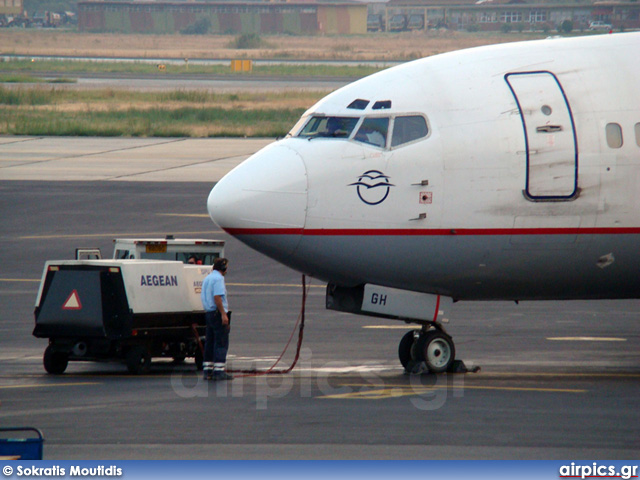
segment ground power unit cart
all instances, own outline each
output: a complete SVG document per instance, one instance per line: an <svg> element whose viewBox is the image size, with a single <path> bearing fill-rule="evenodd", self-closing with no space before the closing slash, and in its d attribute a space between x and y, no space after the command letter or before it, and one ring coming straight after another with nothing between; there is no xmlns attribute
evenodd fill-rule
<svg viewBox="0 0 640 480"><path fill-rule="evenodd" d="M205 321L200 296L202 281L211 271L211 265L216 258L223 255L224 242L197 240L145 240L133 241L131 250L126 255L117 239L115 253L121 258L106 260L67 260L46 262L36 302L34 337L50 339L44 354L44 368L50 374L62 374L66 369L69 361L123 361L131 373L138 374L148 372L152 357L170 358L179 363L192 356L199 369L202 365L202 354L199 343L204 332ZM150 253L153 259L145 259L141 251ZM185 247L185 242L191 242L190 248Z"/></svg>

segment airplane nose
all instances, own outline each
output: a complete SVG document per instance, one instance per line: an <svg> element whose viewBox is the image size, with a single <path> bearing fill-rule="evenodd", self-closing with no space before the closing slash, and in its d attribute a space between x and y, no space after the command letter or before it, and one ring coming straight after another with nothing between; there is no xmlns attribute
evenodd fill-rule
<svg viewBox="0 0 640 480"><path fill-rule="evenodd" d="M302 158L292 149L280 144L272 144L258 152L230 172L219 181L210 192L207 204L209 215L215 223L228 232L254 248L282 261L284 256L290 255L298 245L305 222L307 203L307 182L306 169Z"/></svg>

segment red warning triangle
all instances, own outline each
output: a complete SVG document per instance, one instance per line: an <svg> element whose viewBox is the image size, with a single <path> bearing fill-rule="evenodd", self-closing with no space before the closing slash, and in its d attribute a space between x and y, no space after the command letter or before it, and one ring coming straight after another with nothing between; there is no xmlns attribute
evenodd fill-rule
<svg viewBox="0 0 640 480"><path fill-rule="evenodd" d="M82 306L77 290L73 290L70 295L64 303L62 307L63 310L81 310Z"/></svg>

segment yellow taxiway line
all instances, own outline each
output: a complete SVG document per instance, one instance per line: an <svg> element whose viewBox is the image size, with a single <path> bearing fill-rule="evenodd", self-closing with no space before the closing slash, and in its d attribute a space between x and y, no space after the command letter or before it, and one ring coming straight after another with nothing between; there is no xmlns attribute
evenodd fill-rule
<svg viewBox="0 0 640 480"><path fill-rule="evenodd" d="M554 341L574 341L607 342L624 342L628 339L619 337L590 337L582 336L580 337L548 337L547 340Z"/></svg>
<svg viewBox="0 0 640 480"><path fill-rule="evenodd" d="M301 288L303 284L280 284L258 283L226 283L227 286L242 287L274 287L295 288ZM327 287L324 285L311 285L307 284L306 287L309 288L320 288L324 289Z"/></svg>
<svg viewBox="0 0 640 480"><path fill-rule="evenodd" d="M66 383L44 384L37 384L15 385L0 385L0 390L5 389L13 389L36 388L63 387L70 386L78 386L97 385L101 384L98 382L77 382L73 383Z"/></svg>
<svg viewBox="0 0 640 480"><path fill-rule="evenodd" d="M158 213L157 216L169 216L197 218L205 218L209 219L210 218L209 214L189 214L169 213Z"/></svg>
<svg viewBox="0 0 640 480"><path fill-rule="evenodd" d="M361 327L364 329L387 329L391 330L395 329L410 330L412 329L417 330L421 329L419 328L421 327L414 324L410 325L411 324L408 324L404 325L366 325Z"/></svg>
<svg viewBox="0 0 640 480"><path fill-rule="evenodd" d="M350 385L346 384L339 387L368 387L372 389L368 390L316 397L323 399L382 399L425 394L437 390L455 389L456 390L482 390L501 391L524 392L559 393L571 393L575 394L588 392L584 389L562 389L552 388L518 387L482 386L457 385L437 386L424 387L401 385L386 385L382 388L377 388L373 387L369 384L365 385Z"/></svg>
<svg viewBox="0 0 640 480"><path fill-rule="evenodd" d="M41 279L18 279L9 278L5 279L0 279L0 282L40 282Z"/></svg>
<svg viewBox="0 0 640 480"><path fill-rule="evenodd" d="M62 239L85 238L102 238L106 237L121 238L139 237L140 238L159 237L163 237L168 233L165 231L163 232L157 232L133 233L129 232L111 233L81 234L49 235L32 235L17 237L21 240L40 239ZM220 230L208 230L206 231L180 232L172 232L173 236L188 235L202 235L223 234L224 232Z"/></svg>

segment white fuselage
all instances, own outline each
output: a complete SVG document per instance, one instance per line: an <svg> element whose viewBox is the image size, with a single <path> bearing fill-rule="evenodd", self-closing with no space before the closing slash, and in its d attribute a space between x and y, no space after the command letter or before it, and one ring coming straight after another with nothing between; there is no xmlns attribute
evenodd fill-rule
<svg viewBox="0 0 640 480"><path fill-rule="evenodd" d="M213 189L207 202L213 221L250 246L302 272L345 286L372 284L463 299L631 298L640 296L640 215L637 209L640 198L640 33L523 42L464 50L415 61L372 75L334 92L309 109L287 138L262 149L223 178ZM342 120L344 131L332 137L323 129L334 119ZM382 140L372 137L370 126L382 133Z"/></svg>

